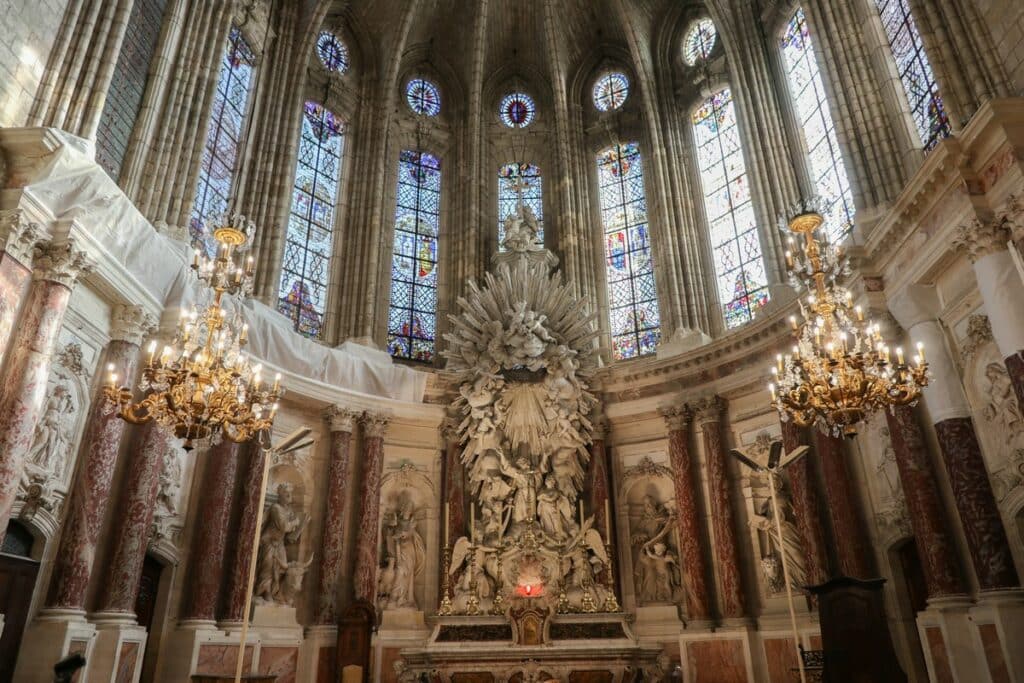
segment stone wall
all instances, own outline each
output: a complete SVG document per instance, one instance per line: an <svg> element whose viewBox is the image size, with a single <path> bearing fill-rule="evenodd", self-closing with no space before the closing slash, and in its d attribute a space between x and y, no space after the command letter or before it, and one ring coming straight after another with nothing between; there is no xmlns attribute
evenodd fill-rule
<svg viewBox="0 0 1024 683"><path fill-rule="evenodd" d="M0 18L0 126L11 126L25 124L37 87L43 75L49 54L61 24L68 0L6 0Z"/></svg>
<svg viewBox="0 0 1024 683"><path fill-rule="evenodd" d="M978 0L977 4L990 30L997 58L1003 63L1010 81L1011 90L1018 95L1024 94L1024 5L1003 0Z"/></svg>

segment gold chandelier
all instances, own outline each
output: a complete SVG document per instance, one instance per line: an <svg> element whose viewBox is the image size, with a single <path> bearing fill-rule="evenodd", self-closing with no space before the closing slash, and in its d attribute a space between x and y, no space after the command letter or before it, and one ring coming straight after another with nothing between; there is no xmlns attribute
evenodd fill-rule
<svg viewBox="0 0 1024 683"><path fill-rule="evenodd" d="M856 435L856 425L871 413L886 407L914 404L929 381L923 345L919 343L912 365L905 363L903 348L896 347L894 363L889 347L882 338L879 325L865 319L860 306L853 307L851 293L837 284L838 279L849 274L848 262L841 250L824 240L820 244L815 234L824 221L818 210L819 200L813 199L799 204L786 228L805 239L798 253L794 256L794 240L790 236L786 259L791 283L797 291L805 290L808 294L799 300L802 323L794 315L790 320L796 342L791 354L779 354L772 369L773 381L769 386L772 406L778 410L783 421L790 420L800 426L816 425L826 434L851 436Z"/></svg>
<svg viewBox="0 0 1024 683"><path fill-rule="evenodd" d="M131 388L117 385L117 377L110 365L109 381L104 390L106 399L115 405L121 417L132 424L142 424L155 420L185 442L183 448L190 451L196 441L219 435L238 443L269 435L282 393L279 373L272 386L263 386L262 365L253 366L243 350L248 340L248 327L237 313L230 321L222 305L223 294L249 294L252 290L254 269L252 256L248 257L244 267L236 261L251 242L254 224L237 214L219 221L212 234L217 249L213 258L196 248L192 265L197 278L213 290L212 301L201 311L196 307L183 309L174 340L157 355L157 342L153 340L148 349L148 359L138 388L146 394L141 401L133 404Z"/></svg>

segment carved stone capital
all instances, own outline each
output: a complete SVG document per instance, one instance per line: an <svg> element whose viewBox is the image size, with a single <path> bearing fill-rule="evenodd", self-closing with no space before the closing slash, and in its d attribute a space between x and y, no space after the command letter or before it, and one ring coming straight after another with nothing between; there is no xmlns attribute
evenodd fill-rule
<svg viewBox="0 0 1024 683"><path fill-rule="evenodd" d="M591 422L593 429L592 434L592 438L601 440L605 439L610 431L610 423L607 417L602 413L597 413L591 417Z"/></svg>
<svg viewBox="0 0 1024 683"><path fill-rule="evenodd" d="M25 266L31 266L35 247L45 238L45 233L38 223L25 220L22 209L0 210L0 246L4 252Z"/></svg>
<svg viewBox="0 0 1024 683"><path fill-rule="evenodd" d="M699 426L711 423L717 423L722 421L722 417L726 406L726 400L718 395L713 395L697 400L691 407L696 415L696 420Z"/></svg>
<svg viewBox="0 0 1024 683"><path fill-rule="evenodd" d="M1012 239L1018 243L1024 242L1024 195L1011 195L1001 211L1001 219L1005 227L1010 231Z"/></svg>
<svg viewBox="0 0 1024 683"><path fill-rule="evenodd" d="M659 408L659 413L664 418L667 428L671 431L688 431L693 418L693 412L688 405L672 405Z"/></svg>
<svg viewBox="0 0 1024 683"><path fill-rule="evenodd" d="M965 341L961 344L961 356L963 360L969 359L981 348L988 343L993 340L993 334L988 316L977 314L969 315Z"/></svg>
<svg viewBox="0 0 1024 683"><path fill-rule="evenodd" d="M1010 238L1010 231L1001 219L983 221L979 219L974 219L968 223L959 226L953 241L954 247L964 252L972 263L989 254L1004 250Z"/></svg>
<svg viewBox="0 0 1024 683"><path fill-rule="evenodd" d="M360 417L359 413L341 407L337 405L332 405L325 409L322 415L331 433L344 432L352 433L354 431L356 422Z"/></svg>
<svg viewBox="0 0 1024 683"><path fill-rule="evenodd" d="M33 275L34 279L50 281L61 284L69 288L73 288L78 278L91 270L93 266L85 252L77 248L72 240L36 246L34 250Z"/></svg>
<svg viewBox="0 0 1024 683"><path fill-rule="evenodd" d="M457 417L453 416L448 416L444 418L439 426L441 436L445 444L456 443L459 441L459 421Z"/></svg>
<svg viewBox="0 0 1024 683"><path fill-rule="evenodd" d="M389 420L386 416L377 414L363 413L360 420L364 433L367 438L383 438L386 432Z"/></svg>
<svg viewBox="0 0 1024 683"><path fill-rule="evenodd" d="M152 334L157 325L157 321L140 306L136 305L118 304L113 308L110 336L112 340L124 341L139 347L144 338Z"/></svg>

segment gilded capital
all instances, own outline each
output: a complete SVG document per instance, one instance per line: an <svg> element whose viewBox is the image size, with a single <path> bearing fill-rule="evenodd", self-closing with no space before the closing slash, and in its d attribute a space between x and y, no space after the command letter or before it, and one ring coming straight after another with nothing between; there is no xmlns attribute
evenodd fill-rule
<svg viewBox="0 0 1024 683"><path fill-rule="evenodd" d="M684 431L688 430L693 418L693 412L686 404L678 405L664 406L658 409L664 419L667 427L671 431Z"/></svg>
<svg viewBox="0 0 1024 683"><path fill-rule="evenodd" d="M964 252L972 263L985 256L1006 249L1011 236L1010 231L1001 219L983 221L976 218L958 227L953 242L954 247Z"/></svg>
<svg viewBox="0 0 1024 683"><path fill-rule="evenodd" d="M712 395L700 399L691 406L696 415L696 418L699 425L721 422L726 405L725 399L717 395Z"/></svg>
<svg viewBox="0 0 1024 683"><path fill-rule="evenodd" d="M363 428L364 434L367 438L384 438L389 420L385 415L366 413L364 412L360 420Z"/></svg>
<svg viewBox="0 0 1024 683"><path fill-rule="evenodd" d="M156 328L157 321L140 306L136 305L118 304L113 308L110 334L111 340L127 342L139 347L145 337L151 335Z"/></svg>
<svg viewBox="0 0 1024 683"><path fill-rule="evenodd" d="M21 209L0 210L0 246L4 252L25 266L30 266L32 262L35 248L44 238L45 234L39 224L25 219Z"/></svg>
<svg viewBox="0 0 1024 683"><path fill-rule="evenodd" d="M332 433L342 432L353 433L356 421L360 417L359 413L341 407L337 405L331 405L322 412L323 418L328 426L328 430Z"/></svg>
<svg viewBox="0 0 1024 683"><path fill-rule="evenodd" d="M79 277L92 270L92 263L84 251L76 248L73 241L69 240L58 243L49 243L37 246L34 250L33 275L34 279L55 282L72 289Z"/></svg>

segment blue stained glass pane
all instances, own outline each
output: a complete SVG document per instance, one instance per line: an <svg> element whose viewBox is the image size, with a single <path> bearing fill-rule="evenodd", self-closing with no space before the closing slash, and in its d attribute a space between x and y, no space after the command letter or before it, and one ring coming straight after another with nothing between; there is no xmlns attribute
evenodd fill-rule
<svg viewBox="0 0 1024 683"><path fill-rule="evenodd" d="M597 155L598 174L601 186L599 192L605 238L606 271L610 309L609 322L612 339L613 359L620 360L653 353L660 338L660 323L653 271L642 164L638 142L609 146Z"/></svg>
<svg viewBox="0 0 1024 683"><path fill-rule="evenodd" d="M319 34L317 42L317 53L324 67L329 71L343 73L349 68L349 54L347 48L336 35L328 31L324 31Z"/></svg>
<svg viewBox="0 0 1024 683"><path fill-rule="evenodd" d="M748 322L767 301L767 289L760 289L756 294L747 288L746 271L763 272L763 256L753 217L750 192L731 92L727 87L707 99L691 116L695 138L702 141L697 157L703 191L705 212L708 221L718 289L726 326L730 328Z"/></svg>
<svg viewBox="0 0 1024 683"><path fill-rule="evenodd" d="M520 92L513 92L503 98L499 106L499 117L506 126L513 128L523 128L531 124L536 114L536 106L534 100L527 94Z"/></svg>
<svg viewBox="0 0 1024 683"><path fill-rule="evenodd" d="M717 36L716 27L710 19L705 18L697 21L689 30L684 38L683 45L684 61L691 66L708 58L713 50Z"/></svg>
<svg viewBox="0 0 1024 683"><path fill-rule="evenodd" d="M543 243L543 211L541 170L536 165L525 163L510 163L502 166L498 174L498 239L499 249L503 251L502 243L504 239L504 222L507 217L515 213L520 196L524 205L530 208L537 219L538 227L538 241Z"/></svg>
<svg viewBox="0 0 1024 683"><path fill-rule="evenodd" d="M439 89L433 83L422 78L415 78L406 85L406 99L409 106L415 113L432 117L440 114L441 102Z"/></svg>
<svg viewBox="0 0 1024 683"><path fill-rule="evenodd" d="M388 350L395 357L424 362L434 361L437 296L437 240L439 228L441 167L439 160L431 154L419 151L402 150L399 159L392 269L391 296L389 307L389 327Z"/></svg>
<svg viewBox="0 0 1024 683"><path fill-rule="evenodd" d="M595 84L593 91L593 100L596 108L600 111L609 111L617 109L623 105L629 95L629 78L621 72L609 72L599 78Z"/></svg>
<svg viewBox="0 0 1024 683"><path fill-rule="evenodd" d="M217 88L215 89L189 225L190 234L194 246L205 249L209 255L214 256L215 243L210 232L213 228L206 223L226 210L235 175L238 154L252 81L255 56L238 29L232 26L221 64Z"/></svg>
<svg viewBox="0 0 1024 683"><path fill-rule="evenodd" d="M291 208L286 237L288 241L278 298L278 310L290 319L296 332L314 338L321 336L333 246L334 213L338 198L339 183L337 177L343 146L343 125L335 115L316 102L304 103L298 158L293 186Z"/></svg>

